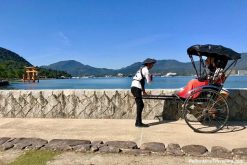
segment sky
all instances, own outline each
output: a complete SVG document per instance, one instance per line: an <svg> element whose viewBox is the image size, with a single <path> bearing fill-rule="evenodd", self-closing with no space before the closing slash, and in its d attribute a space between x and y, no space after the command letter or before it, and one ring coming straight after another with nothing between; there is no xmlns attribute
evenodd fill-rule
<svg viewBox="0 0 247 165"><path fill-rule="evenodd" d="M0 0L0 46L16 53L23 57L35 66L48 65L57 62L67 60L75 60L90 66L102 68L118 69L127 66L136 62L140 62L148 58L154 58L159 60L170 59L174 59L183 62L189 61L186 51L189 46L196 44L213 44L226 46L240 53L247 52L247 0Z"/></svg>

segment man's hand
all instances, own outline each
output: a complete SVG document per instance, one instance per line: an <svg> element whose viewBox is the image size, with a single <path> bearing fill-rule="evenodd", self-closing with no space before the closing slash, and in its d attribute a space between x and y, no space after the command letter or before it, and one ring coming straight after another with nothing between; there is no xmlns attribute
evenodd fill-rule
<svg viewBox="0 0 247 165"><path fill-rule="evenodd" d="M147 95L148 94L144 91L143 90L143 95Z"/></svg>
<svg viewBox="0 0 247 165"><path fill-rule="evenodd" d="M146 77L147 83L150 84L152 82L153 78L154 77L150 74L147 76Z"/></svg>

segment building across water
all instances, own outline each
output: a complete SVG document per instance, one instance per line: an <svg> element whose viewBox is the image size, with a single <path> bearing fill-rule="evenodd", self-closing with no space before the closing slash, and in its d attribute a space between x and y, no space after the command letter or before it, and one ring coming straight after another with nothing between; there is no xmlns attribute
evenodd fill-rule
<svg viewBox="0 0 247 165"><path fill-rule="evenodd" d="M23 76L23 81L25 82L26 81L31 82L29 81L35 82L37 79L37 82L39 82L38 69L39 68L33 67L25 67L25 72Z"/></svg>
<svg viewBox="0 0 247 165"><path fill-rule="evenodd" d="M238 73L236 74L241 75L247 75L247 70L238 70Z"/></svg>

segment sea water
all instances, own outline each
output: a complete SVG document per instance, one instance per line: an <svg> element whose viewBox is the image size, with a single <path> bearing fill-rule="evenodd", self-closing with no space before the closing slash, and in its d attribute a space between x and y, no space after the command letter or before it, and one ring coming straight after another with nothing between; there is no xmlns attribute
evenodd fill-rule
<svg viewBox="0 0 247 165"><path fill-rule="evenodd" d="M11 82L9 86L1 89L23 89L27 90L40 89L129 89L131 84L132 78L130 77L116 78L110 77L112 78L106 77L108 78L91 78L69 79L56 79L44 80L40 80L39 83L17 82ZM150 84L146 84L146 89L171 89L180 88L185 86L189 80L193 79L195 77L187 76L176 76L174 77L154 77L153 82ZM224 85L225 88L247 88L247 76L229 76Z"/></svg>

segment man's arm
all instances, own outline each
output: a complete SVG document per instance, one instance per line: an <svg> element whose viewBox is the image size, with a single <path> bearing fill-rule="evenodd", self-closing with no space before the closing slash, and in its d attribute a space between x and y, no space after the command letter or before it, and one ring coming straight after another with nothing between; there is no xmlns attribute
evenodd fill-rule
<svg viewBox="0 0 247 165"><path fill-rule="evenodd" d="M147 68L146 67L143 71L143 75L144 75L147 82L149 85L152 81L152 76Z"/></svg>

